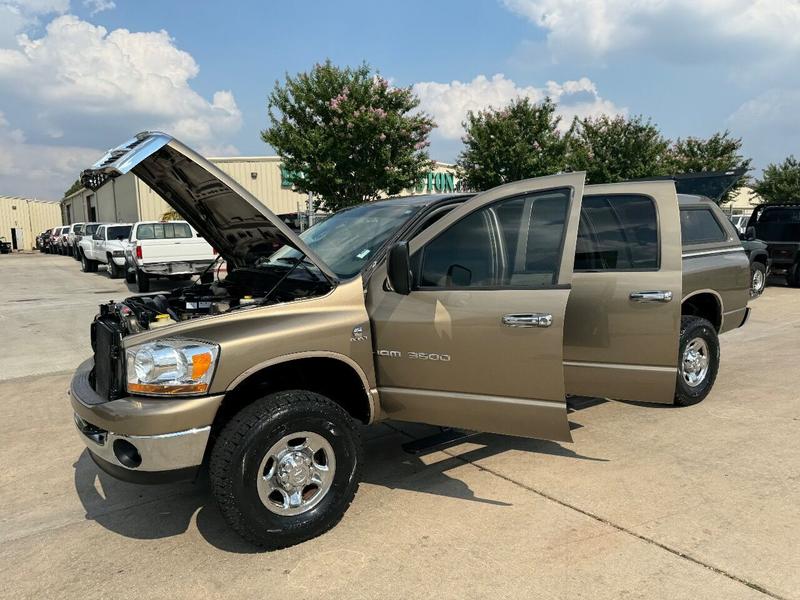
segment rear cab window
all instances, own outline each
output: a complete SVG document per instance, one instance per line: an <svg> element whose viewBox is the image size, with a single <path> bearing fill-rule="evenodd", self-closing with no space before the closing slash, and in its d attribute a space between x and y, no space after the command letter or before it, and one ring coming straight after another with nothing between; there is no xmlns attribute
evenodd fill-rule
<svg viewBox="0 0 800 600"><path fill-rule="evenodd" d="M166 239L184 239L193 237L192 232L188 224L184 223L147 223L138 226L136 232L136 239L141 240Z"/></svg>
<svg viewBox="0 0 800 600"><path fill-rule="evenodd" d="M682 240L683 245L690 245L727 241L728 235L722 226L709 208L702 207L696 208L681 208L680 213Z"/></svg>
<svg viewBox="0 0 800 600"><path fill-rule="evenodd" d="M574 268L575 272L622 271L647 271L658 270L660 266L659 235L657 210L652 197L630 194L626 195L586 195L583 200L577 238Z"/></svg>

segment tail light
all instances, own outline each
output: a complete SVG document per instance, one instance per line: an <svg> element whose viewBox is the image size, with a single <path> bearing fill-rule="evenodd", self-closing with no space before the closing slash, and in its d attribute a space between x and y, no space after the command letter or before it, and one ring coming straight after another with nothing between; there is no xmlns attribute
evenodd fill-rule
<svg viewBox="0 0 800 600"><path fill-rule="evenodd" d="M143 258L142 247L141 245L137 244L136 249L136 255L137 259L141 259Z"/></svg>

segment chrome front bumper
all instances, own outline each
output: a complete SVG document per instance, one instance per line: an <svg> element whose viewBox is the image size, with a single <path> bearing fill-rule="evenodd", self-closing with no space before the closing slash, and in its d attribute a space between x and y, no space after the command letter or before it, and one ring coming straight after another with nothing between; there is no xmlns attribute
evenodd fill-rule
<svg viewBox="0 0 800 600"><path fill-rule="evenodd" d="M74 419L77 430L86 447L97 457L110 464L130 471L145 472L174 471L201 466L210 434L210 426L171 433L152 435L126 435L113 433L94 426L75 413Z"/></svg>

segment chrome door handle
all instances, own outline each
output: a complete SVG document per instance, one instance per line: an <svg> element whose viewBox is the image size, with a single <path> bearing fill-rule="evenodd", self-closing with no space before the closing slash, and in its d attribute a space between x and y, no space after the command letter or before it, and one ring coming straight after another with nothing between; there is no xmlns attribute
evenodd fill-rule
<svg viewBox="0 0 800 600"><path fill-rule="evenodd" d="M502 324L509 327L530 328L537 327L542 328L551 327L553 320L552 314L547 313L523 313L519 314L507 314L502 317Z"/></svg>
<svg viewBox="0 0 800 600"><path fill-rule="evenodd" d="M631 301L644 302L670 302L673 297L672 291L640 291L638 292L631 292L629 297Z"/></svg>

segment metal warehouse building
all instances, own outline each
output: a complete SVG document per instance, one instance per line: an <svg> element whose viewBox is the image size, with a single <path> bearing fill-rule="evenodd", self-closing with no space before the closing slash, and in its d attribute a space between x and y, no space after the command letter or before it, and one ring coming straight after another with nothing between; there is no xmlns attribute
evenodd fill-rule
<svg viewBox="0 0 800 600"><path fill-rule="evenodd" d="M109 181L94 192L85 188L72 193L61 201L64 223L96 221L105 222L133 222L141 220L157 220L172 209L153 190L131 173ZM283 168L280 157L274 156L256 157L225 157L208 159L251 193L271 210L291 222L307 210L307 194L295 192L292 186L292 174ZM460 183L454 173L452 165L437 162L434 170L427 174L414 189L406 193L447 193L460 189Z"/></svg>
<svg viewBox="0 0 800 600"><path fill-rule="evenodd" d="M0 196L0 237L11 243L14 250L29 250L35 248L35 239L38 234L47 229L62 225L62 215L58 202L47 201L13 196Z"/></svg>

